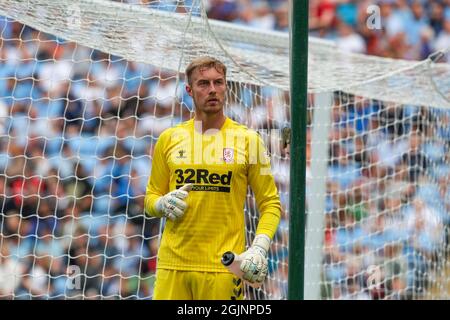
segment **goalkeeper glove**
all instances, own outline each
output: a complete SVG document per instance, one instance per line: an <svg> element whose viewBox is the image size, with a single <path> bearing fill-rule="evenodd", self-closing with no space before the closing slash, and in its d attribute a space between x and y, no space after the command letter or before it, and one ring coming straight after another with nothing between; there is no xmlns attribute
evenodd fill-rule
<svg viewBox="0 0 450 320"><path fill-rule="evenodd" d="M239 256L242 260L240 268L243 273L243 279L251 283L256 283L260 284L263 283L268 273L268 260L267 256L270 245L271 240L268 236L263 234L258 234L255 238L250 248Z"/></svg>
<svg viewBox="0 0 450 320"><path fill-rule="evenodd" d="M163 215L165 217L173 221L182 217L187 207L187 203L183 200L188 196L188 192L192 189L192 184L187 184L182 187L176 190L172 191L165 195L161 197L156 201L155 206L156 211Z"/></svg>

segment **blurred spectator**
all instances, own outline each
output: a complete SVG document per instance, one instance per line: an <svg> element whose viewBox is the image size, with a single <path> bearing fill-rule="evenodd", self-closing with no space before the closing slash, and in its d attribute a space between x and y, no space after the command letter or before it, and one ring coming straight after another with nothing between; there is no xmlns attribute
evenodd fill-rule
<svg viewBox="0 0 450 320"><path fill-rule="evenodd" d="M238 15L238 8L237 1L233 0L208 0L208 8L209 8L207 13L209 18L214 19L226 21L232 21L236 19Z"/></svg>
<svg viewBox="0 0 450 320"><path fill-rule="evenodd" d="M436 1L432 1L429 6L429 17L430 25L433 29L435 35L437 35L442 31L444 23L445 18L444 13L444 6L442 2Z"/></svg>
<svg viewBox="0 0 450 320"><path fill-rule="evenodd" d="M351 25L341 22L338 27L337 31L338 31L339 36L336 42L339 49L350 52L357 53L366 53L366 45L362 36L355 32Z"/></svg>
<svg viewBox="0 0 450 320"><path fill-rule="evenodd" d="M25 269L18 259L14 258L10 253L7 238L3 238L0 234L0 242L3 244L0 248L0 299L13 299L15 290L19 287L21 279Z"/></svg>
<svg viewBox="0 0 450 320"><path fill-rule="evenodd" d="M426 155L422 150L421 146L422 140L421 136L416 132L412 132L409 137L409 144L408 151L402 154L402 161L401 165L409 174L409 178L411 182L417 182L423 173L429 166L429 161Z"/></svg>
<svg viewBox="0 0 450 320"><path fill-rule="evenodd" d="M424 256L431 256L433 253L439 246L443 240L443 226L442 221L438 213L432 208L428 206L421 200L416 198L412 201L412 206L407 214L407 227L410 233L409 234L411 238L411 243L412 247L420 251Z"/></svg>
<svg viewBox="0 0 450 320"><path fill-rule="evenodd" d="M328 170L328 175L331 181L335 181L339 183L340 187L344 189L349 188L361 177L361 172L360 168L357 163L354 162L344 148L338 145L335 145L333 154L330 156L334 159Z"/></svg>
<svg viewBox="0 0 450 320"><path fill-rule="evenodd" d="M258 1L254 3L253 7L249 6L246 7L246 12L254 12L254 17L247 17L249 25L258 29L264 29L268 30L276 28L276 26L279 26L283 23L279 21L276 24L275 17L275 12L273 12L270 6L266 2L262 1Z"/></svg>
<svg viewBox="0 0 450 320"><path fill-rule="evenodd" d="M48 278L50 258L46 257L35 257L34 262L25 273L24 279L22 283L22 292L19 293L19 298L32 299L47 299L49 294L53 290L49 289L49 276Z"/></svg>
<svg viewBox="0 0 450 320"><path fill-rule="evenodd" d="M363 289L358 280L351 277L350 276L347 280L346 287L346 292L339 298L342 300L371 300L371 296L366 292Z"/></svg>
<svg viewBox="0 0 450 320"><path fill-rule="evenodd" d="M430 286L430 277L428 276L432 269L432 266L437 260L438 251L443 242L443 224L437 212L433 209L429 207L420 199L415 199L412 204L409 214L407 216L407 226L410 237L408 244L408 261L409 265L408 278L408 286L413 292L421 297L425 295L427 290Z"/></svg>
<svg viewBox="0 0 450 320"><path fill-rule="evenodd" d="M450 48L450 18L449 18L444 21L443 25L443 29L439 32L434 44L434 49L437 50L446 50ZM449 50L446 54L446 61L450 63L450 52Z"/></svg>

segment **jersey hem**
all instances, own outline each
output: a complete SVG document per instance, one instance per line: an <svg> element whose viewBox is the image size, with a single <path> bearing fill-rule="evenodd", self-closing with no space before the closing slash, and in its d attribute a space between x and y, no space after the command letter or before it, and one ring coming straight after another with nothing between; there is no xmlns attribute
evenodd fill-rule
<svg viewBox="0 0 450 320"><path fill-rule="evenodd" d="M225 273L229 273L229 272L225 267L219 268L207 268L199 266L182 266L184 267L169 265L161 264L157 264L157 269L165 269L170 270L185 271L206 272Z"/></svg>

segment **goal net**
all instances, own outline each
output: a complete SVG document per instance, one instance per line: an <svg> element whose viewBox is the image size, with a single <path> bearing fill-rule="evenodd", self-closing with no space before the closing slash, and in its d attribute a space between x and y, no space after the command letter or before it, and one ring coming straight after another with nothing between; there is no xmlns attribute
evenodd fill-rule
<svg viewBox="0 0 450 320"><path fill-rule="evenodd" d="M448 254L449 236L449 195L448 189L450 162L448 156L449 147L450 65L436 62L438 54L422 62L401 61L340 52L331 46L311 47L310 65L307 140L307 212L305 274L305 298L313 299L448 299L450 295Z"/></svg>
<svg viewBox="0 0 450 320"><path fill-rule="evenodd" d="M246 288L247 299L285 299L287 295L289 157L284 147L281 130L289 125L289 37L285 33L261 31L207 19L203 1L198 1L6 0L0 4L0 84L0 297L20 299L148 299L152 297L161 221L144 215L143 200L155 143L163 130L192 117L192 101L184 91L183 71L192 58L202 55L213 55L227 64L229 85L226 110L228 116L260 132L270 151L273 170L283 207L282 219L269 254L269 277L261 289ZM450 166L447 157L450 86L448 65L429 62L416 63L341 53L329 43L311 39L309 49L307 183L307 232L305 293L308 298L342 299L347 298L446 298L448 200L446 187ZM250 190L245 206L247 243L253 239L258 217L255 201Z"/></svg>

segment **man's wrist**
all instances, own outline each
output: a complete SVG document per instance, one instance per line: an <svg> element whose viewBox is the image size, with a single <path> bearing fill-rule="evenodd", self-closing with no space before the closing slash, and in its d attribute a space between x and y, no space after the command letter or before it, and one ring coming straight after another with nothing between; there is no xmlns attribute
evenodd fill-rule
<svg viewBox="0 0 450 320"><path fill-rule="evenodd" d="M162 213L162 205L161 203L162 197L159 197L155 202L154 209L156 212L161 213Z"/></svg>
<svg viewBox="0 0 450 320"><path fill-rule="evenodd" d="M163 197L165 196L160 196L156 201L154 205L154 211L160 216L165 216L166 214L164 208L163 201Z"/></svg>

